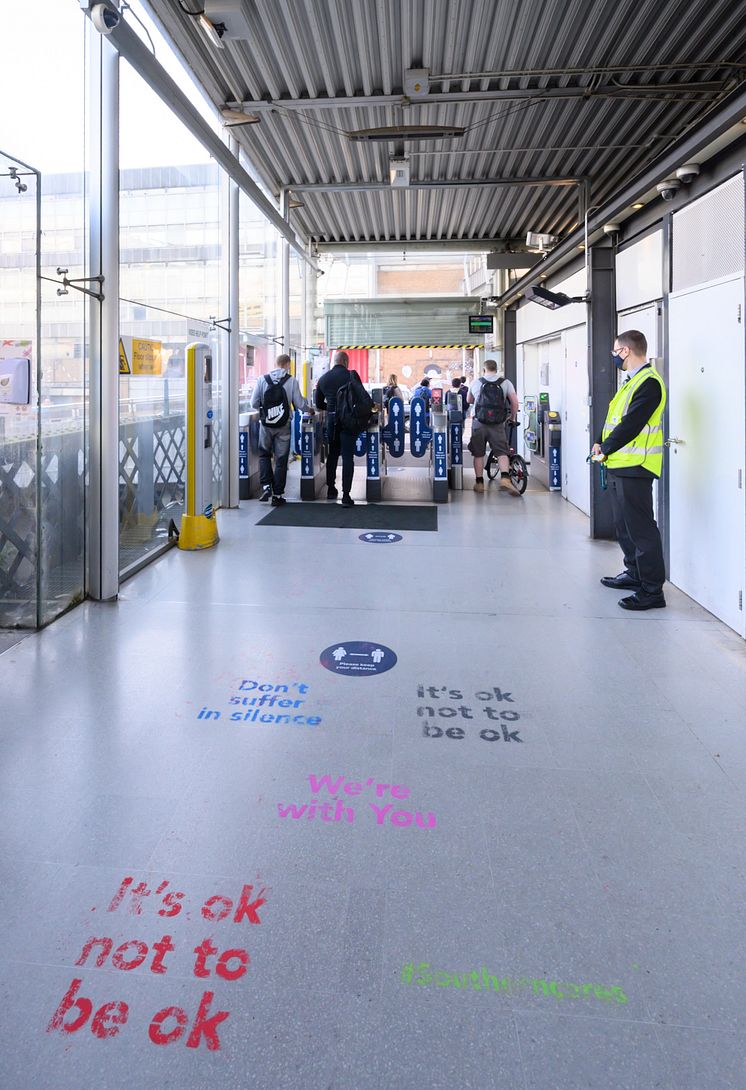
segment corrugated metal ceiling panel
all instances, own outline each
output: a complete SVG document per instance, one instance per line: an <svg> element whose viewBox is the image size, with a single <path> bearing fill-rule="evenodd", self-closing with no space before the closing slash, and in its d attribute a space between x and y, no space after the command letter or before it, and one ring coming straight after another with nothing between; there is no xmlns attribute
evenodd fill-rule
<svg viewBox="0 0 746 1090"><path fill-rule="evenodd" d="M646 74L644 64L745 59L746 29L742 5L723 0L547 0L535 3L492 0L243 0L252 31L251 42L227 42L224 50L216 50L174 0L148 0L215 103L401 93L405 68L426 67L433 74L619 65L637 64L637 71L617 77L628 85L722 78L723 69ZM560 175L590 178L592 201L598 203L652 160L707 109L713 99L678 97L669 99L593 98L358 106L353 109L262 110L260 123L232 130L271 190L309 183L387 182L390 155L409 154L412 180L458 180ZM563 234L579 219L576 189L472 188L426 191L304 194L292 221L303 235L326 241L500 238L522 237L528 229ZM530 88L593 87L613 77L590 74L456 79L438 86L442 91L469 92ZM463 138L390 144L354 143L345 134L352 129L414 123L463 125L469 129ZM183 0L195 12L199 0Z"/></svg>

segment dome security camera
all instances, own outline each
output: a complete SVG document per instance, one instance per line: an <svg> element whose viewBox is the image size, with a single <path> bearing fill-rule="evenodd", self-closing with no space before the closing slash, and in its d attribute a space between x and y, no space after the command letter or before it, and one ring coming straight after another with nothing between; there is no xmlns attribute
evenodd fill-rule
<svg viewBox="0 0 746 1090"><path fill-rule="evenodd" d="M116 9L105 2L101 2L94 5L91 10L91 19L96 29L104 36L109 36L119 24L121 20L121 15Z"/></svg>
<svg viewBox="0 0 746 1090"><path fill-rule="evenodd" d="M672 201L680 188L681 183L677 178L672 178L664 181L656 186L657 191L664 201Z"/></svg>
<svg viewBox="0 0 746 1090"><path fill-rule="evenodd" d="M688 163L683 165L676 170L676 176L683 184L690 184L700 173L700 166L696 163Z"/></svg>

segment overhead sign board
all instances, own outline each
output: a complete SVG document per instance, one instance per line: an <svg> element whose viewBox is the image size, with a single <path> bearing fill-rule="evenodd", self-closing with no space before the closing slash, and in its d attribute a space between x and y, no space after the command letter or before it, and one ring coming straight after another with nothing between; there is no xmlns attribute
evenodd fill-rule
<svg viewBox="0 0 746 1090"><path fill-rule="evenodd" d="M494 330L494 315L469 315L469 334L491 334Z"/></svg>

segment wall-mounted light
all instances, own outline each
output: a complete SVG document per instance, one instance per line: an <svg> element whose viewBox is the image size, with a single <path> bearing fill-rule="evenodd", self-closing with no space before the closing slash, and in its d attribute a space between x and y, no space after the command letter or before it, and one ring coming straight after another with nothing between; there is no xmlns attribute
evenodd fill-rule
<svg viewBox="0 0 746 1090"><path fill-rule="evenodd" d="M534 302L548 309L554 310L565 306L571 303L586 302L587 296L577 297L570 297L564 293L560 292L554 292L539 284L530 286L526 290L526 297L528 301Z"/></svg>

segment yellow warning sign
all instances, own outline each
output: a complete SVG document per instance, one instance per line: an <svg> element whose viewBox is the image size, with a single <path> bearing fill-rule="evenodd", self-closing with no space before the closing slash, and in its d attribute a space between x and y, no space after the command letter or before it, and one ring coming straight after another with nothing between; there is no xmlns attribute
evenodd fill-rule
<svg viewBox="0 0 746 1090"><path fill-rule="evenodd" d="M160 375L162 370L162 343L150 340L132 338L132 374L137 375Z"/></svg>
<svg viewBox="0 0 746 1090"><path fill-rule="evenodd" d="M121 338L119 340L119 375L129 375L131 372L129 363L123 342Z"/></svg>

